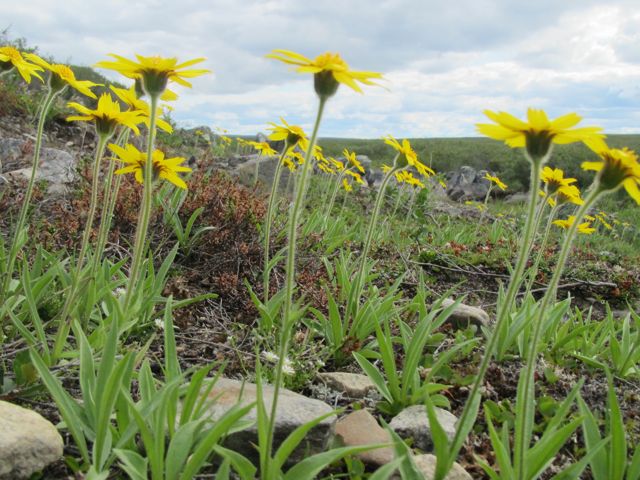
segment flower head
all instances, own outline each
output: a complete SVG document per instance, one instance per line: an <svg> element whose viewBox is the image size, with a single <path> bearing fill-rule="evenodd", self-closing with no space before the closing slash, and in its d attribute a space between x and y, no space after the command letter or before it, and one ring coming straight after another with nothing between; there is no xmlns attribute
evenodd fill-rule
<svg viewBox="0 0 640 480"><path fill-rule="evenodd" d="M278 153L266 142L260 142L250 141L248 142L261 156L274 156Z"/></svg>
<svg viewBox="0 0 640 480"><path fill-rule="evenodd" d="M493 176L488 173L486 173L484 178L494 184L503 191L504 191L508 188L507 185L502 182L497 176Z"/></svg>
<svg viewBox="0 0 640 480"><path fill-rule="evenodd" d="M433 170L420 162L415 151L413 149L408 140L404 139L401 145L393 136L389 135L384 138L385 143L393 147L399 154L396 164L397 167L406 167L407 165L412 166L417 170L419 174L425 177L428 177L435 174Z"/></svg>
<svg viewBox="0 0 640 480"><path fill-rule="evenodd" d="M351 163L359 172L364 174L365 170L361 163L357 160L357 157L355 152L351 152L347 149L346 148L343 150L343 154L349 163Z"/></svg>
<svg viewBox="0 0 640 480"><path fill-rule="evenodd" d="M557 220L553 221L553 224L559 227L565 229L569 229L574 223L577 217L573 216L569 216L566 220ZM577 226L578 233L587 234L592 234L597 230L594 228L592 228L590 222L583 222Z"/></svg>
<svg viewBox="0 0 640 480"><path fill-rule="evenodd" d="M150 125L150 107L148 103L141 99L136 94L135 87L133 86L128 89L123 89L112 86L109 87L116 95L119 99L133 110L139 111L144 118L144 123L148 128ZM156 122L157 126L168 133L172 133L173 129L169 123L160 118L156 118ZM161 109L157 108L156 117L159 117L161 113Z"/></svg>
<svg viewBox="0 0 640 480"><path fill-rule="evenodd" d="M152 97L160 95L164 92L169 82L174 82L180 85L191 88L192 84L184 79L196 77L210 72L210 70L202 69L185 69L185 68L204 61L204 58L198 58L178 64L177 58L165 58L158 56L147 57L136 54L137 62L115 54L108 54L117 61L102 61L97 63L96 67L114 70L131 79L140 80L144 91Z"/></svg>
<svg viewBox="0 0 640 480"><path fill-rule="evenodd" d="M354 172L350 170L346 170L345 173L345 174L350 176L358 183L364 185L365 183L360 174L356 172Z"/></svg>
<svg viewBox="0 0 640 480"><path fill-rule="evenodd" d="M599 155L600 160L595 162L583 162L581 166L585 170L592 170L598 172L598 178L599 187L603 190L616 190L623 186L627 192L636 202L640 204L640 166L636 153L628 149L611 149L606 146L594 151Z"/></svg>
<svg viewBox="0 0 640 480"><path fill-rule="evenodd" d="M262 355L263 359L269 363L277 363L279 359L279 356L273 352L264 350L266 351L261 351L261 357Z"/></svg>
<svg viewBox="0 0 640 480"><path fill-rule="evenodd" d="M491 138L503 141L512 148L526 147L526 151L531 159L539 161L545 158L550 151L552 144L567 144L581 141L588 145L602 145L604 136L599 127L588 127L572 128L580 122L581 117L574 113L567 114L550 121L544 111L530 108L528 112L528 122L523 121L506 112L496 112L485 110L484 114L497 124L477 124L478 131Z"/></svg>
<svg viewBox="0 0 640 480"><path fill-rule="evenodd" d="M352 185L350 183L347 179L348 178L343 178L342 182L344 190L347 192L351 192L353 189Z"/></svg>
<svg viewBox="0 0 640 480"><path fill-rule="evenodd" d="M96 109L92 110L76 102L71 102L67 104L82 114L67 117L67 121L90 121L95 122L96 130L100 135L112 135L118 125L122 125L127 127L139 134L138 124L144 122L143 113L137 110L121 112L119 103L113 100L109 93L103 93L100 98Z"/></svg>
<svg viewBox="0 0 640 480"><path fill-rule="evenodd" d="M43 71L43 68L26 60L18 50L10 46L0 47L0 73L9 71L15 68L24 80L28 83L30 83L32 75L36 77L42 81L42 77L38 73L38 71Z"/></svg>
<svg viewBox="0 0 640 480"><path fill-rule="evenodd" d="M52 90L56 91L60 91L69 85L81 93L92 98L98 98L90 89L97 86L102 86L102 84L97 84L87 80L83 81L77 80L72 69L66 65L58 64L51 64L34 54L27 53L25 56L28 60L42 67L50 72L49 80L49 84Z"/></svg>
<svg viewBox="0 0 640 480"><path fill-rule="evenodd" d="M574 178L564 178L564 173L562 169L556 168L551 168L546 166L542 169L541 176L541 180L545 183L547 192L553 195L559 188L569 186L578 180Z"/></svg>
<svg viewBox="0 0 640 480"><path fill-rule="evenodd" d="M344 162L338 160L332 157L330 157L329 160L333 166L338 172L343 172L341 171L345 170L345 166Z"/></svg>
<svg viewBox="0 0 640 480"><path fill-rule="evenodd" d="M356 71L350 70L348 64L343 60L339 54L327 52L318 56L312 60L300 54L291 51L278 49L267 55L268 58L273 58L288 64L298 66L297 71L301 73L310 73L314 75L314 85L316 93L322 98L327 98L335 94L340 83L344 84L357 92L362 93L361 89L357 82L367 85L378 85L370 79L381 79L382 75L379 73L366 71Z"/></svg>
<svg viewBox="0 0 640 480"><path fill-rule="evenodd" d="M162 178L183 189L187 188L186 182L179 177L178 172L189 172L193 169L181 165L186 159L179 157L165 159L163 151L155 150L152 155L153 169L153 179ZM126 166L116 171L116 174L134 173L137 183L143 183L144 170L147 159L146 153L141 152L134 146L130 144L123 148L115 144L110 144L109 147L119 158Z"/></svg>
<svg viewBox="0 0 640 480"><path fill-rule="evenodd" d="M268 138L275 141L283 140L287 143L289 147L293 147L298 144L305 151L308 147L308 140L305 133L302 128L296 125L289 125L281 116L282 125L278 125L272 122L269 123L273 126L268 128L273 131Z"/></svg>

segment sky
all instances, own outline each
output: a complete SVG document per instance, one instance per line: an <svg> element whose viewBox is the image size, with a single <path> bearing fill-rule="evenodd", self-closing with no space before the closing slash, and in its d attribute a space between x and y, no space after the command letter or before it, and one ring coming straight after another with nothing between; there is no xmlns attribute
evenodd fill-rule
<svg viewBox="0 0 640 480"><path fill-rule="evenodd" d="M22 37L59 62L91 65L114 53L131 58L134 54L170 56L183 60L206 56L203 66L214 73L193 80L193 89L175 88L180 97L171 116L183 127L205 126L223 128L235 134L255 134L281 118L310 130L317 106L310 75L296 73L292 67L264 56L274 49L289 49L311 58L328 51L340 53L352 69L382 72L385 88L365 87L363 95L342 86L328 104L319 135L326 137L378 138L387 134L410 138L476 136L475 123L486 121L482 110L503 110L523 118L528 107L542 108L552 117L575 111L584 118L583 124L603 126L608 133L640 133L640 0L445 0L269 0L183 0L179 1L63 0L0 0L0 30L8 29L9 38ZM114 72L101 71L113 80L122 80Z"/></svg>

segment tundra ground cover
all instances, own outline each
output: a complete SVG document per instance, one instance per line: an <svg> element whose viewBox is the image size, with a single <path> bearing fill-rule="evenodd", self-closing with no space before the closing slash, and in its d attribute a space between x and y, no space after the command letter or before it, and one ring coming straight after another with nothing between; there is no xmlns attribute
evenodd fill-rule
<svg viewBox="0 0 640 480"><path fill-rule="evenodd" d="M527 122L491 112L482 132L523 150L532 179L528 206L518 207L488 201L464 208L435 200L429 195L435 173L407 140L385 139L379 160L388 166L377 191L363 187L362 168L352 150L339 159L315 145L322 116L343 84L357 90L381 76L377 73L354 71L337 55L324 54L312 60L288 51L276 51L272 56L312 74L320 111L309 139L299 128L275 129L274 140L286 140L279 163L293 172L294 192L278 201L272 189L269 209L259 185L249 190L224 175L186 167L175 148L186 141L168 132L155 141L159 102L168 83L207 73L187 62L151 57L100 63L123 73L151 101L147 109L99 101L96 109L82 106L70 119L95 122L97 144L87 172L88 189L80 189L70 211L49 204L50 216L31 215L31 198L40 194L33 174L22 197L3 194L2 305L2 395L8 399L52 398L71 440L67 453L67 467L95 478L124 475L134 478L187 478L216 472L223 479L231 469L242 478L300 478L358 476L351 458L363 448L336 447L291 466L285 460L313 423L306 425L279 446L274 444L274 416L280 387L307 390L319 369L338 368L367 373L383 397L375 410L382 420L409 405L426 405L432 425L437 478L443 478L454 461L487 478L599 478L637 478L640 458L634 454L638 433L632 416L633 402L620 387L594 400L583 386L627 384L636 393L640 318L634 313L638 295L636 216L628 198L618 192L592 208L598 197L623 187L636 201L640 167L633 151L608 148L599 129L578 127L575 113L550 122L542 111L530 110ZM258 399L258 466L224 447L223 438L230 430L247 427L241 420L248 410L239 407L213 423L203 415L208 378L225 373L275 385L271 412ZM549 188L539 182L545 165L553 165L552 142L585 142L593 151L574 161L599 172L591 189L580 183L584 193ZM445 322L456 306L443 307L446 296L487 306L495 321L489 325L455 328ZM50 86L43 105L53 104L57 90L78 83L65 69L29 55L31 72L50 71ZM433 406L449 408L461 417L454 437L449 440L437 426ZM395 439L401 476L417 478L409 446ZM216 153L228 154L244 144L221 134ZM146 132L146 150L124 145L139 128ZM544 230L546 214L564 220L565 230ZM48 107L41 112L34 156L37 160ZM108 138L116 138L107 167L100 165ZM127 165L112 174L136 173L135 180L109 174L118 158ZM588 236L572 238L583 222L596 230ZM8 69L2 84L21 81ZM504 383L503 392L489 389L496 381ZM201 315L218 327L197 324ZM384 466L370 478L386 478ZM616 307L599 306L595 297ZM216 348L203 348L202 337ZM21 60L10 64L20 73ZM607 404L606 420L599 413Z"/></svg>

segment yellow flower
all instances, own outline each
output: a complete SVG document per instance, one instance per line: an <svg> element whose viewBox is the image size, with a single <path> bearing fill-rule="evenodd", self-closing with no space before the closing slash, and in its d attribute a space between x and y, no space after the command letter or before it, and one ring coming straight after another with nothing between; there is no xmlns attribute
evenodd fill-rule
<svg viewBox="0 0 640 480"><path fill-rule="evenodd" d="M112 86L109 87L116 95L119 99L133 110L140 111L142 116L144 117L144 123L148 128L150 125L150 107L147 102L137 97L134 85L129 89L123 89ZM168 133L172 133L173 129L169 123L160 118L156 118L156 122L157 126ZM156 116L159 117L161 113L161 108L157 108Z"/></svg>
<svg viewBox="0 0 640 480"><path fill-rule="evenodd" d="M303 165L304 164L305 160L304 156L299 152L295 151L290 151L289 156L296 160L299 165Z"/></svg>
<svg viewBox="0 0 640 480"><path fill-rule="evenodd" d="M158 178L164 179L183 189L187 188L186 182L179 177L178 172L191 172L191 168L179 165L186 160L181 157L176 157L168 159L164 159L164 153L159 150L155 150L152 155L153 169L153 176L154 180ZM109 147L127 166L116 171L116 174L134 173L137 183L143 183L145 165L147 158L146 153L141 152L134 146L130 144L123 148L115 144L110 144Z"/></svg>
<svg viewBox="0 0 640 480"><path fill-rule="evenodd" d="M598 177L599 188L606 190L616 190L622 185L627 192L636 202L640 204L640 166L637 155L632 150L626 149L610 149L606 145L602 148L594 150L599 156L601 160L594 162L583 162L581 166L585 170L592 170L598 172Z"/></svg>
<svg viewBox="0 0 640 480"><path fill-rule="evenodd" d="M412 173L408 171L404 170L406 171L398 172L401 174L402 178L402 182L406 183L409 185L424 188L425 186L418 178L414 177Z"/></svg>
<svg viewBox="0 0 640 480"><path fill-rule="evenodd" d="M365 183L362 178L361 175L356 172L352 172L351 170L347 170L346 169L345 174L351 176L356 182L361 184L364 185Z"/></svg>
<svg viewBox="0 0 640 480"><path fill-rule="evenodd" d="M349 163L356 167L357 170L364 174L365 170L361 163L357 160L357 157L355 152L351 152L347 149L345 148L342 153L345 157Z"/></svg>
<svg viewBox="0 0 640 480"><path fill-rule="evenodd" d="M507 189L507 185L502 182L497 176L493 176L488 173L486 173L484 178L493 183L494 183L503 191Z"/></svg>
<svg viewBox="0 0 640 480"><path fill-rule="evenodd" d="M283 158L283 164L292 172L294 172L295 171L297 167L295 163L292 161L291 157L288 156Z"/></svg>
<svg viewBox="0 0 640 480"><path fill-rule="evenodd" d="M384 138L385 143L391 146L400 154L396 163L396 166L401 167L405 167L408 165L413 166L418 172L418 173L424 177L428 177L436 174L433 170L420 162L417 157L416 153L411 146L408 140L404 139L401 145L393 136L389 135Z"/></svg>
<svg viewBox="0 0 640 480"><path fill-rule="evenodd" d="M582 205L584 202L581 196L580 190L576 186L572 185L562 186L557 189L554 196L558 203L563 204L568 203L572 203L576 205ZM555 206L556 202L551 196L548 200L550 205Z"/></svg>
<svg viewBox="0 0 640 480"><path fill-rule="evenodd" d="M383 163L382 168L383 173L387 173L392 170L392 167L385 164L384 165Z"/></svg>
<svg viewBox="0 0 640 480"><path fill-rule="evenodd" d="M313 157L316 161L321 162L328 163L328 162L324 156L322 147L318 145L314 145L313 152Z"/></svg>
<svg viewBox="0 0 640 480"><path fill-rule="evenodd" d="M332 157L330 157L329 160L336 170L340 172L344 170L345 168L345 166L343 162L336 159Z"/></svg>
<svg viewBox="0 0 640 480"><path fill-rule="evenodd" d="M32 75L36 77L42 81L42 77L38 73L38 71L43 71L43 68L27 61L18 50L10 46L0 47L0 73L9 71L14 68L15 68L24 80L28 83L30 83Z"/></svg>
<svg viewBox="0 0 640 480"><path fill-rule="evenodd" d="M573 216L569 216L566 220L556 220L551 223L559 227L565 229L569 229L574 223L577 217ZM597 229L591 227L589 222L583 222L577 226L578 233L586 234L590 234L594 233Z"/></svg>
<svg viewBox="0 0 640 480"><path fill-rule="evenodd" d="M545 166L542 170L541 175L541 179L546 185L546 189L548 193L553 194L561 187L569 186L578 180L574 178L564 178L564 173L562 169L556 168L552 168Z"/></svg>
<svg viewBox="0 0 640 480"><path fill-rule="evenodd" d="M606 218L606 214L603 213L605 212L599 212L601 213L595 215L596 219L600 221L604 227L608 230L612 230L613 227L609 224L605 218Z"/></svg>
<svg viewBox="0 0 640 480"><path fill-rule="evenodd" d="M353 188L346 178L343 178L342 185L343 183L343 187L346 192L350 192L354 189Z"/></svg>
<svg viewBox="0 0 640 480"><path fill-rule="evenodd" d="M95 123L96 131L101 135L111 135L119 124L132 129L136 134L140 134L137 124L144 122L143 112L137 111L138 110L121 112L119 103L113 100L109 93L103 93L100 98L96 109L92 110L76 102L71 102L67 104L82 114L67 117L67 121L90 121Z"/></svg>
<svg viewBox="0 0 640 480"><path fill-rule="evenodd" d="M115 54L108 54L117 61L102 61L97 63L96 67L114 70L126 77L136 80L141 80L145 92L151 96L161 95L165 90L169 82L174 82L180 85L191 88L192 84L184 79L196 77L210 72L210 70L202 69L191 69L185 70L185 68L204 61L204 58L198 58L178 64L177 58L165 58L158 56L147 57L136 54L137 62Z"/></svg>
<svg viewBox="0 0 640 480"><path fill-rule="evenodd" d="M263 156L274 156L278 153L266 142L260 142L250 141L249 144Z"/></svg>
<svg viewBox="0 0 640 480"><path fill-rule="evenodd" d="M277 141L283 140L288 143L288 147L294 147L297 143L305 152L308 147L308 140L304 131L302 128L296 125L289 125L281 116L282 125L278 125L272 122L269 123L273 126L268 128L273 131L268 137L270 140Z"/></svg>
<svg viewBox="0 0 640 480"><path fill-rule="evenodd" d="M552 144L567 144L581 141L590 146L598 146L603 144L604 135L600 133L602 129L598 127L571 128L580 122L581 117L574 113L566 114L550 122L544 110L530 109L528 111L528 122L523 121L506 112L496 112L485 110L485 115L498 124L477 124L478 131L491 138L503 141L512 148L526 147L527 152L532 159L543 159L549 152Z"/></svg>
<svg viewBox="0 0 640 480"><path fill-rule="evenodd" d="M98 98L90 89L97 86L102 86L102 84L97 84L87 80L85 81L77 80L73 71L68 66L60 64L51 64L34 54L27 53L25 56L28 60L42 67L50 72L49 81L50 88L55 91L59 91L69 85L81 93L92 98Z"/></svg>
<svg viewBox="0 0 640 480"><path fill-rule="evenodd" d="M322 98L327 98L335 94L340 83L344 84L356 91L362 94L362 91L357 82L367 85L378 85L370 79L382 79L381 73L362 71L354 71L350 70L348 64L336 53L325 53L318 56L312 60L300 54L291 51L278 49L267 55L268 58L276 59L288 64L298 66L297 71L301 73L312 73L314 76L314 85L316 93Z"/></svg>
<svg viewBox="0 0 640 480"><path fill-rule="evenodd" d="M328 174L333 175L336 173L333 169L328 166L325 162L318 162L317 165L320 170Z"/></svg>

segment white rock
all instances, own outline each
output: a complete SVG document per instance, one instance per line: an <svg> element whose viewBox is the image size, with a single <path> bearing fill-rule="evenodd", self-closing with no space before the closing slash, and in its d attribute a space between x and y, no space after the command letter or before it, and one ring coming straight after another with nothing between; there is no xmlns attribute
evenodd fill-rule
<svg viewBox="0 0 640 480"><path fill-rule="evenodd" d="M63 453L63 440L54 425L35 412L0 400L0 480L8 480L24 478L28 478L48 465L60 459Z"/></svg>
<svg viewBox="0 0 640 480"><path fill-rule="evenodd" d="M375 386L368 376L360 374L341 372L327 372L325 373L319 373L318 378L327 385L335 390L343 393L349 397L354 398L362 398L372 391L376 390Z"/></svg>
<svg viewBox="0 0 640 480"><path fill-rule="evenodd" d="M424 451L431 451L433 447L433 443L430 423L427 414L425 405L414 405L406 408L393 418L389 425L402 439L412 438L414 442L414 446ZM445 410L435 407L436 415L447 437L451 440L455 434L455 427L458 420L456 416Z"/></svg>

